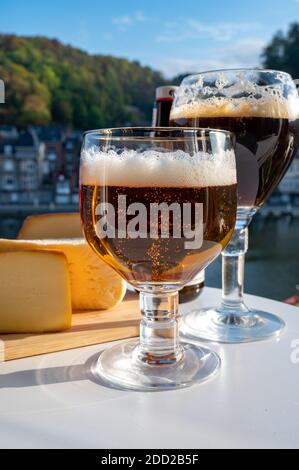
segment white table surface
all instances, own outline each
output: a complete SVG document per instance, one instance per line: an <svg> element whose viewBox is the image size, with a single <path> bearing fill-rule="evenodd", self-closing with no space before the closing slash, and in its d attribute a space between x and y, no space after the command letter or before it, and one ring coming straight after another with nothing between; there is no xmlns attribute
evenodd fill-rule
<svg viewBox="0 0 299 470"><path fill-rule="evenodd" d="M299 447L299 364L291 360L291 353L299 359L292 347L292 341L298 339L297 349L299 346L299 309L271 300L247 295L248 304L277 314L285 319L287 326L280 338L261 342L231 345L212 345L222 358L222 368L218 375L209 381L189 388L175 391L147 393L114 390L95 383L88 377L86 361L108 345L99 345L12 361L0 364L0 448L169 448L282 447ZM220 290L205 287L205 292L197 302L185 304L184 310L197 306L216 304L220 297Z"/></svg>

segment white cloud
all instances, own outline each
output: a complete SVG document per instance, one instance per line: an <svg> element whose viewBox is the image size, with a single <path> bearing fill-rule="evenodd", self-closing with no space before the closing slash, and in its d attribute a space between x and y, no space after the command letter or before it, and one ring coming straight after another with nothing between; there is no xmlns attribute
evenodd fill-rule
<svg viewBox="0 0 299 470"><path fill-rule="evenodd" d="M102 36L105 41L110 41L113 37L114 36L110 33L104 33L103 36Z"/></svg>
<svg viewBox="0 0 299 470"><path fill-rule="evenodd" d="M240 68L255 67L260 65L260 55L265 45L264 41L258 38L253 38L249 39L243 39L230 46L215 48L211 48L205 51L203 55L199 57L195 57L191 59L187 58L177 57L168 58L159 62L156 66L163 72L166 77L172 77L179 74L189 72L201 72L199 71L227 68Z"/></svg>
<svg viewBox="0 0 299 470"><path fill-rule="evenodd" d="M136 11L134 15L134 19L139 22L143 22L146 21L146 17L142 11Z"/></svg>
<svg viewBox="0 0 299 470"><path fill-rule="evenodd" d="M156 37L156 42L173 43L178 43L193 39L206 38L212 39L216 41L224 42L229 41L240 35L250 32L257 31L262 29L262 25L258 23L254 22L249 23L245 22L232 22L234 23L226 22L222 22L211 24L206 24L193 19L188 19L170 23L165 23L165 31Z"/></svg>
<svg viewBox="0 0 299 470"><path fill-rule="evenodd" d="M133 26L138 23L142 23L142 22L146 21L146 17L142 11L137 11L129 15L125 15L113 18L112 21L121 31L126 31L128 28Z"/></svg>
<svg viewBox="0 0 299 470"><path fill-rule="evenodd" d="M156 68L162 71L166 77L170 78L181 73L194 72L200 70L199 65L200 61L195 59L173 58L167 58L160 61L156 66Z"/></svg>
<svg viewBox="0 0 299 470"><path fill-rule="evenodd" d="M254 67L260 65L260 56L263 50L267 43L268 42L259 38L249 38L240 40L235 44L228 47L218 49L222 55L222 59L224 63L231 61L244 67Z"/></svg>
<svg viewBox="0 0 299 470"><path fill-rule="evenodd" d="M113 18L113 23L117 25L124 26L132 25L134 21L133 22L133 18L127 15L122 16Z"/></svg>

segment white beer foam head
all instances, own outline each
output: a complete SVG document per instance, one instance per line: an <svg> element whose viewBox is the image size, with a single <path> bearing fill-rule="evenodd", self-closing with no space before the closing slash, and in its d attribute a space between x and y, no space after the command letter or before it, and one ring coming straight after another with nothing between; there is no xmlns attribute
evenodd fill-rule
<svg viewBox="0 0 299 470"><path fill-rule="evenodd" d="M235 155L233 150L224 151L213 154L201 152L191 155L181 150L170 152L165 152L153 150L142 151L125 149L121 154L111 149L105 152L95 147L88 150L83 150L81 158L80 180L81 184L90 185L100 185L146 187L201 187L230 185L236 183Z"/></svg>
<svg viewBox="0 0 299 470"><path fill-rule="evenodd" d="M274 85L260 85L248 79L246 71L242 71L236 72L237 79L230 85L225 73L220 71L201 74L184 78L180 87L176 90L174 106L172 106L170 119L210 117L261 117L293 119L298 119L299 115L299 100L295 85L294 86L289 75L282 72L274 72L276 80ZM259 72L257 69L256 74L267 74L267 72ZM209 76L214 78L210 83L208 80Z"/></svg>
<svg viewBox="0 0 299 470"><path fill-rule="evenodd" d="M212 97L202 102L194 100L188 103L184 103L173 108L171 112L170 119L192 119L208 117L208 118L229 117L244 118L249 117L289 119L291 120L298 119L299 115L299 101L290 100L287 102L281 102L277 100L264 99L260 100L244 98L232 99Z"/></svg>

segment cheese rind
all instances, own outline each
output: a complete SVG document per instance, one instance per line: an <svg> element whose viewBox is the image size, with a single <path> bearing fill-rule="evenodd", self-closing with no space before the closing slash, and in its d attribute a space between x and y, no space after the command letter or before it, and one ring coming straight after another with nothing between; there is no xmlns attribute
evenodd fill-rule
<svg viewBox="0 0 299 470"><path fill-rule="evenodd" d="M17 238L30 240L39 239L75 238L83 236L79 213L74 212L72 213L55 213L43 214L28 216L23 223Z"/></svg>
<svg viewBox="0 0 299 470"><path fill-rule="evenodd" d="M36 333L60 331L71 327L71 307L70 282L66 257L63 253L34 250L25 250L27 251L0 252L0 333Z"/></svg>
<svg viewBox="0 0 299 470"><path fill-rule="evenodd" d="M0 252L6 251L25 250L53 250L64 253L67 259L70 276L72 306L74 310L87 310L109 309L119 304L125 295L126 289L126 283L116 272L96 255L83 238L78 239L44 240L16 240L0 239Z"/></svg>

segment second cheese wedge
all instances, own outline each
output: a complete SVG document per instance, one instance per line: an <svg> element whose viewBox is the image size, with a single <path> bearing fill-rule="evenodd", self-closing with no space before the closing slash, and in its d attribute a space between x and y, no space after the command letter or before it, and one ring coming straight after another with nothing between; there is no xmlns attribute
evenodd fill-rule
<svg viewBox="0 0 299 470"><path fill-rule="evenodd" d="M49 239L72 238L83 237L83 232L81 226L79 213L56 213L42 214L29 216L25 219L18 235L18 239L26 239L30 240L37 239Z"/></svg>
<svg viewBox="0 0 299 470"><path fill-rule="evenodd" d="M61 253L56 252L34 251L27 251L5 252L0 253L0 333L36 333L60 331L70 327L72 311L71 307L70 284L68 268L66 257Z"/></svg>
<svg viewBox="0 0 299 470"><path fill-rule="evenodd" d="M120 303L124 296L126 291L126 285L124 280L109 266L98 257L92 250L84 239L37 240L16 240L0 239L0 252L6 252L20 250L47 250L60 252L64 253L67 259L70 276L72 306L74 310L89 310L108 309L113 307ZM42 276L48 276L47 270L43 270L40 274ZM30 276L30 269L27 274Z"/></svg>

